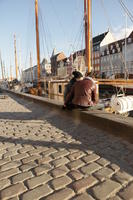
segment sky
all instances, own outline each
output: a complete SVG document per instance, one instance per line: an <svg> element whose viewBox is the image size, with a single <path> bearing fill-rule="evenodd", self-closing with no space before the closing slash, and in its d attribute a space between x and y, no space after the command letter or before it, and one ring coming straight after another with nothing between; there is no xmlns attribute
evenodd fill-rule
<svg viewBox="0 0 133 200"><path fill-rule="evenodd" d="M40 55L41 61L45 56L48 60L51 55L54 48L57 53L63 51L67 57L73 52L80 49L84 48L84 28L83 24L84 6L84 0L38 0L39 6L39 23L40 45ZM32 56L32 64L35 65L36 63L36 46L35 23L35 7L34 9L35 0L0 0L0 48L1 56L6 68L6 72L9 76L10 70L10 65L12 65L13 73L15 77L15 67L14 44L14 34L16 35L17 53L18 63L20 67L20 70L30 67L30 51ZM124 11L120 5L118 0L92 0L92 35L95 36L104 32L110 29L114 33L116 38L122 37L125 32L126 22L126 16ZM132 14L133 12L133 0L123 0L126 5L129 9ZM127 20L127 26L128 30L133 30L133 24L128 17ZM0 79L1 77L1 69L0 71Z"/></svg>

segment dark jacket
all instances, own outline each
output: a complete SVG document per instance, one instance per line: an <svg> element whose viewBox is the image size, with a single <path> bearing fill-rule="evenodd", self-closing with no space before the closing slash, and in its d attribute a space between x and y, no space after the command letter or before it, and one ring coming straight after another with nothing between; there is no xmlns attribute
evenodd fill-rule
<svg viewBox="0 0 133 200"><path fill-rule="evenodd" d="M96 85L94 81L90 79L86 78L86 79L79 81L76 82L73 86L70 92L67 96L66 99L66 103L65 101L66 105L72 97L72 103L75 105L81 106L85 107L92 106L96 103Z"/></svg>
<svg viewBox="0 0 133 200"><path fill-rule="evenodd" d="M76 78L72 78L68 84L66 85L64 93L64 101L66 101L66 98L69 93L70 92L72 87L76 81ZM71 101L71 100L70 99L70 101Z"/></svg>

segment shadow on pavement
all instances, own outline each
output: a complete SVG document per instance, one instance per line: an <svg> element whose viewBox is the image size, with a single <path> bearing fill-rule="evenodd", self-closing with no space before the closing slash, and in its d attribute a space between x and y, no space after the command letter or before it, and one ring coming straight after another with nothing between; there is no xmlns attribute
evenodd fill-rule
<svg viewBox="0 0 133 200"><path fill-rule="evenodd" d="M25 139L21 137L19 138L13 137L8 137L0 136L0 142L8 142L18 144L30 144L34 146L52 147L70 149L68 148L83 150L83 151L90 150L97 154L101 157L108 160L112 163L116 164L124 171L133 175L133 171L131 167L126 159L128 155L132 156L129 158L133 160L133 150L129 149L127 145L121 139L114 136L105 131L96 128L89 123L85 123L78 118L73 119L70 115L71 115L71 110L67 113L60 110L56 110L47 106L43 105L43 106L33 103L28 104L26 100L14 97L13 95L9 96L20 104L29 109L32 113L17 112L19 113L0 113L0 119L13 120L44 120L46 121L67 135L70 135L74 139L80 142L80 144L71 143L69 144L65 141L60 142L50 141L44 141L29 139Z"/></svg>

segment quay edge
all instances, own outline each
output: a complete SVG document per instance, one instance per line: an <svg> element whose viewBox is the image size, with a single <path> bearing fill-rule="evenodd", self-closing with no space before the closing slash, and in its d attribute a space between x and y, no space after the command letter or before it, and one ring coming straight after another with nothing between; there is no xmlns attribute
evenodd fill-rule
<svg viewBox="0 0 133 200"><path fill-rule="evenodd" d="M19 92L17 92L9 90L5 90L5 92L18 96L22 98L27 99L36 103L44 104L58 110L59 113L60 111L60 114L70 115L77 120L79 119L92 126L96 128L98 128L104 131L108 131L108 133L115 135L115 136L123 138L123 139L129 141L127 142L133 143L133 119L130 117L126 117L119 115L108 113L102 110L88 111L75 110L71 111L67 110L62 110L62 103L58 102L58 101L42 97L32 95Z"/></svg>

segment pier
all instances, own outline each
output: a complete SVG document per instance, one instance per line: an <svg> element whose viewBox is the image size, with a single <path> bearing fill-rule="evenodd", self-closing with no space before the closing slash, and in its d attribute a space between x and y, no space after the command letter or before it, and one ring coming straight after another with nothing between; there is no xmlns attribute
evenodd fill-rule
<svg viewBox="0 0 133 200"><path fill-rule="evenodd" d="M110 128L106 129L106 123L101 126L92 124L90 120L87 121L87 114L78 111L74 113L68 110L68 112L61 110L61 105L48 101L42 101L40 96L32 98L32 95L20 94L5 92L6 98L0 100L0 127L1 125L0 137L0 199L4 200L8 199L17 200L44 200L73 200L93 200L91 199L101 200L105 199L112 200L128 200L133 198L133 162L132 127L130 123L130 119L126 122L124 118L119 118L117 115L116 125L107 117L101 115L101 118L107 118L110 123ZM88 119L98 120L98 113L88 113ZM114 132L114 127L117 128L119 123L119 131ZM125 137L124 136L124 128L125 126ZM99 119L100 121L100 112Z"/></svg>

